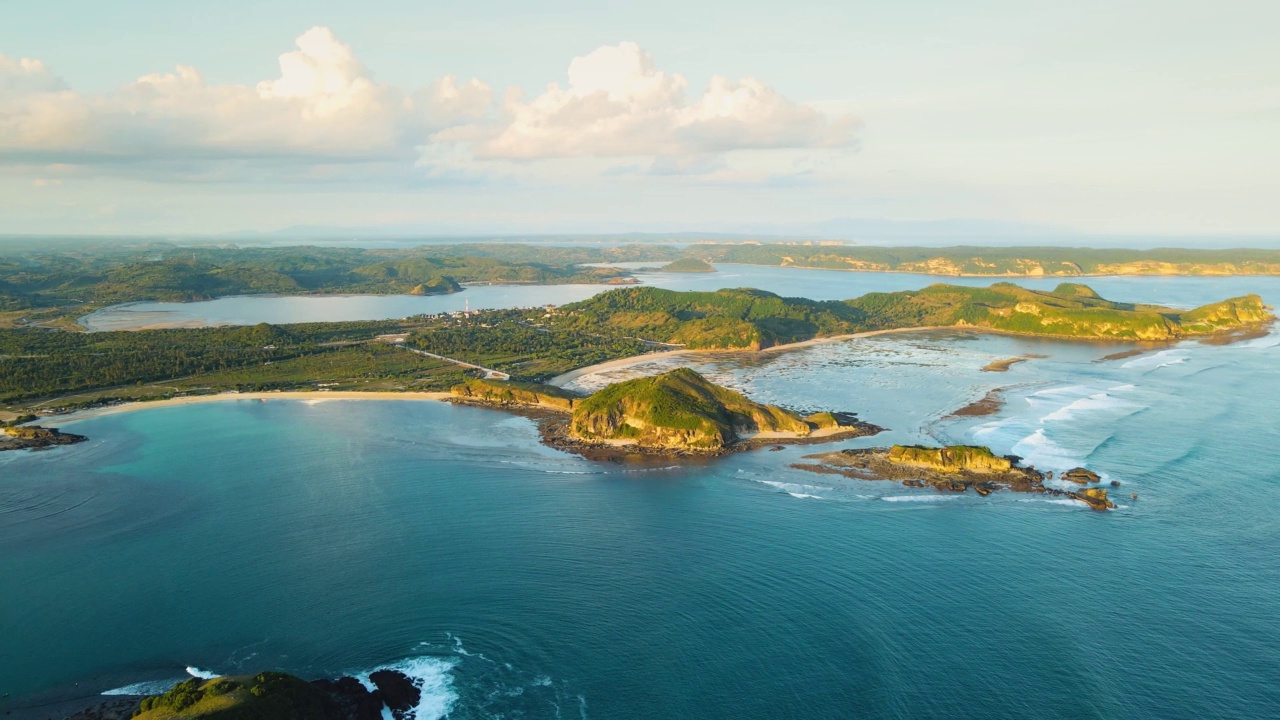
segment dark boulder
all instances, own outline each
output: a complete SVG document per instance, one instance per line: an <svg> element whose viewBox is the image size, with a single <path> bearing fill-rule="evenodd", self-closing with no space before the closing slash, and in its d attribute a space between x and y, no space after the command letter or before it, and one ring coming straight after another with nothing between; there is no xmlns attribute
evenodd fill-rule
<svg viewBox="0 0 1280 720"><path fill-rule="evenodd" d="M392 710L394 716L399 719L407 718L407 713L419 704L421 697L421 692L405 674L393 670L380 670L370 674L370 680L377 688L386 706Z"/></svg>

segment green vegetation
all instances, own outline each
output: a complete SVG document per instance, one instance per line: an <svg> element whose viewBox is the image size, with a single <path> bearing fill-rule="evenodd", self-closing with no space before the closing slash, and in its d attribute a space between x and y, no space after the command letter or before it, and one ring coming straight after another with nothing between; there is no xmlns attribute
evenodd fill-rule
<svg viewBox="0 0 1280 720"><path fill-rule="evenodd" d="M215 718L219 720L323 720L342 717L341 710L330 696L312 684L290 675L276 672L265 672L250 676L216 678L210 680L192 679L179 683L164 694L143 699L134 719L143 720L182 720L198 718Z"/></svg>
<svg viewBox="0 0 1280 720"><path fill-rule="evenodd" d="M247 327L90 333L75 333L47 330L0 330L0 403L10 404L53 396L65 397L61 404L91 403L111 398L136 399L231 390L316 389L321 383L339 389L391 389L444 390L464 377L458 366L426 358L385 343L369 341L374 335L408 330L416 326L396 320L392 322L325 323L276 326L264 324Z"/></svg>
<svg viewBox="0 0 1280 720"><path fill-rule="evenodd" d="M907 272L941 275L1024 276L1139 275L1197 275L1280 274L1280 251L1252 249L1205 250L1167 248L1144 250L1049 247L1010 247L1004 248L961 246L946 248L910 247L878 247L778 244L730 244L726 245L699 245L690 255L709 262L805 267L842 270Z"/></svg>
<svg viewBox="0 0 1280 720"><path fill-rule="evenodd" d="M547 407L571 412L580 396L553 386L540 384L509 381L498 381L472 378L452 388L452 393L461 398L490 404L509 405L522 405Z"/></svg>
<svg viewBox="0 0 1280 720"><path fill-rule="evenodd" d="M579 264L672 258L677 252L664 248L592 248L496 244L444 245L392 250L331 247L244 248L232 247L182 247L166 243L105 244L85 247L52 243L52 247L0 245L0 311L23 311L13 321L42 322L41 309L92 306L144 300L189 301L228 295L264 293L296 294L305 293L430 294L459 291L459 283L596 283L627 282L628 272L608 267L583 268Z"/></svg>
<svg viewBox="0 0 1280 720"><path fill-rule="evenodd" d="M460 292L462 288L459 284L450 277L442 276L438 276L417 285L408 294L419 296L445 294Z"/></svg>
<svg viewBox="0 0 1280 720"><path fill-rule="evenodd" d="M409 351L416 350L510 374L512 381L536 383L577 368L675 345L691 348L756 349L811 339L875 330L922 327L966 327L1064 337L1163 341L1242 328L1272 319L1258 296L1235 298L1188 311L1106 301L1084 285L1066 283L1051 292L1026 290L1008 282L983 288L938 284L916 291L868 294L852 300L820 302L747 289L680 293L651 287L621 288L558 309L502 310L379 321L89 333L32 328L0 329L0 402L11 412L85 405L123 399L151 399L215 392L308 389L445 391L477 373L454 363Z"/></svg>
<svg viewBox="0 0 1280 720"><path fill-rule="evenodd" d="M997 472L1008 472L1013 468L1013 464L1009 459L997 456L987 447L958 445L935 448L917 445L909 446L895 445L890 450L888 456L889 460L900 463L925 467L945 472L954 472L969 471L984 473Z"/></svg>
<svg viewBox="0 0 1280 720"><path fill-rule="evenodd" d="M1170 340L1263 322L1271 318L1259 296L1252 295L1216 303L1187 312L1156 306L1119 303L1104 300L1087 286L1064 283L1051 292L1028 290L1010 283L998 283L986 289L938 284L920 290L895 293L870 293L847 303L865 313L880 327L949 326L971 326L1011 332L1070 337L1145 340Z"/></svg>
<svg viewBox="0 0 1280 720"><path fill-rule="evenodd" d="M845 303L788 298L755 289L734 289L711 292L680 292L651 287L639 287L609 291L579 303L563 306L552 320L552 327L583 329L607 327L653 341L683 345L691 349L708 348L758 349L822 336L858 331L865 323L864 314Z"/></svg>
<svg viewBox="0 0 1280 720"><path fill-rule="evenodd" d="M713 266L702 260L695 258L681 258L661 268L661 271L679 273L713 273L718 271Z"/></svg>
<svg viewBox="0 0 1280 720"><path fill-rule="evenodd" d="M1154 306L1117 303L1102 299L1088 286L1065 283L1051 292L1028 290L1010 283L998 283L986 288L938 284L916 291L870 294L843 302L784 298L759 290L741 289L706 292L678 292L649 287L614 290L563 308L554 320L554 327L610 327L641 335L648 340L683 344L690 348L760 349L813 338L875 330L918 327L976 327L1011 332L1081 338L1168 340L1226 330L1266 321L1272 317L1256 294L1184 311Z"/></svg>
<svg viewBox="0 0 1280 720"><path fill-rule="evenodd" d="M618 440L651 447L719 451L737 441L739 431L781 432L808 435L811 427L795 414L778 407L756 403L736 392L715 385L693 370L682 368L657 376L634 379L613 384L578 402L570 424L570 437L591 441Z"/></svg>
<svg viewBox="0 0 1280 720"><path fill-rule="evenodd" d="M531 323L543 320L536 313L524 321L519 311L493 311L480 314L464 323L432 327L414 333L408 340L409 345L427 352L506 372L515 378L541 381L576 368L624 357L641 354L652 348L639 340L594 332L588 328L536 327Z"/></svg>

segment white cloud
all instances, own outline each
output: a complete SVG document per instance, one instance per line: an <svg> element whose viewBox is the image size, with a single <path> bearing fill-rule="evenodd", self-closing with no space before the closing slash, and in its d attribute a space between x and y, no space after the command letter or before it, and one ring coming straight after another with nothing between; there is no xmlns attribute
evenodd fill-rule
<svg viewBox="0 0 1280 720"><path fill-rule="evenodd" d="M209 85L195 68L180 65L173 72L149 74L108 94L81 94L65 90L38 61L16 61L0 56L0 155L82 163L109 160L268 159L293 156L316 160L413 160L415 146L424 142L432 131L483 115L492 103L492 91L484 83L447 77L416 93L375 82L353 52L326 28L313 28L297 38L297 50L280 55L280 77L252 86L236 84Z"/></svg>
<svg viewBox="0 0 1280 720"><path fill-rule="evenodd" d="M0 53L0 99L9 94L50 91L62 89L63 85L60 79L53 75L44 64L37 60L22 58L14 60Z"/></svg>
<svg viewBox="0 0 1280 720"><path fill-rule="evenodd" d="M552 82L544 93L526 103L517 93L510 93L504 105L504 123L496 128L477 125L448 129L436 135L435 140L473 142L476 157L515 159L587 156L607 157L695 155L745 149L834 147L850 144L857 121L851 117L831 119L814 108L787 100L766 84L752 77L734 81L717 76L693 103L684 97L688 82L682 75L658 71L651 56L635 43L627 42L603 47L570 62L567 87Z"/></svg>
<svg viewBox="0 0 1280 720"><path fill-rule="evenodd" d="M252 170L252 177L332 182L340 176L404 178L407 171L431 179L481 177L504 168L494 160L637 157L653 159L656 174L700 175L723 167L723 153L736 150L847 146L857 123L850 117L833 119L811 107L787 100L760 80L715 78L692 102L686 98L688 82L681 74L663 72L635 42L602 47L569 63L565 88L553 82L543 94L527 101L512 89L498 112L490 85L446 75L415 90L377 82L353 51L327 28L315 27L298 36L295 49L279 55L279 76L251 84L210 84L194 66L178 65L173 71L149 74L107 93L74 92L39 61L0 56L0 163L23 167L63 164L143 177L159 174L195 180L222 180ZM352 163L365 163L368 168L344 171Z"/></svg>

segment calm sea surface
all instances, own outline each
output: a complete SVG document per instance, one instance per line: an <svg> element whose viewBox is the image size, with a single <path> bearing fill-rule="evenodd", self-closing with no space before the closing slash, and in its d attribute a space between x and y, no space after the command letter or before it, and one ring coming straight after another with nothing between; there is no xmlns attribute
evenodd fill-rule
<svg viewBox="0 0 1280 720"><path fill-rule="evenodd" d="M954 495L806 473L788 467L814 448L748 453L694 466L637 468L587 461L540 446L531 422L495 411L441 404L363 401L245 401L150 409L69 424L93 439L78 446L0 456L0 690L0 709L20 714L44 699L178 680L191 668L226 674L276 667L310 677L400 666L424 684L424 718L1263 718L1280 716L1280 422L1280 333L1223 347L1186 343L1119 360L1098 361L1125 346L924 331L849 341L778 354L696 356L686 363L759 398L796 407L854 410L889 433L820 449L900 442L979 442L1055 471L1082 464L1123 483L1112 513L1023 494ZM844 298L872 289L921 286L935 279L798 271L728 268L722 278L654 278L677 287L756 286L791 295ZM1193 305L1254 290L1275 303L1280 282L1271 278L1147 279L1090 279L1112 299ZM985 418L947 419L948 413L996 388L1006 388L1004 410ZM980 372L993 358L1043 354L1004 373ZM664 369L655 362L617 375ZM617 378L588 376L584 388Z"/></svg>

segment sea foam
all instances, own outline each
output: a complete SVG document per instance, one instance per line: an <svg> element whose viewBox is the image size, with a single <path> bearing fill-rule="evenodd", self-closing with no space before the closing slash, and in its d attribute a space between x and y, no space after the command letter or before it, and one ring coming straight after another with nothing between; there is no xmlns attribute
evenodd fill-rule
<svg viewBox="0 0 1280 720"><path fill-rule="evenodd" d="M421 694L418 705L408 712L409 720L439 720L447 716L459 697L453 685L452 669L457 665L457 660L427 656L409 658L352 675L372 692L376 687L369 678L372 673L382 670L398 671L408 677ZM384 708L383 718L391 718L390 711Z"/></svg>
<svg viewBox="0 0 1280 720"><path fill-rule="evenodd" d="M104 691L100 694L106 696L142 696L163 694L175 685L183 680L183 678L174 678L165 680L144 681Z"/></svg>

